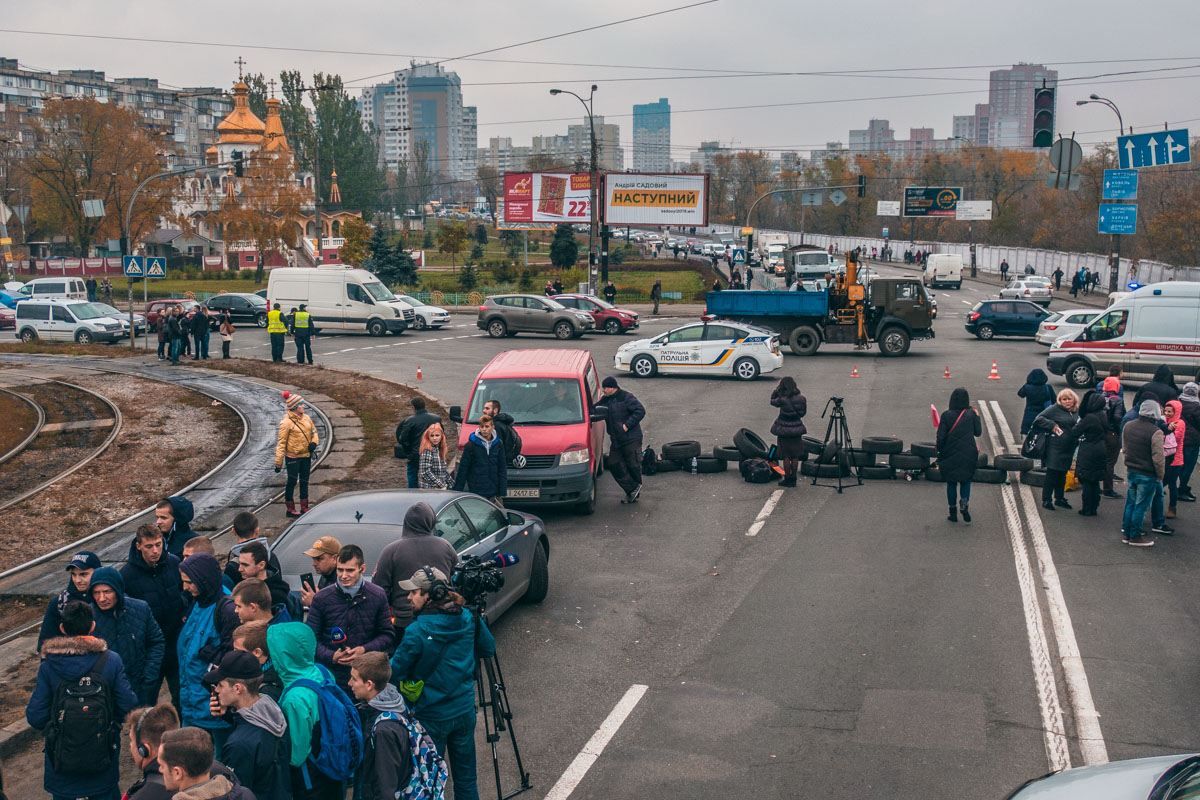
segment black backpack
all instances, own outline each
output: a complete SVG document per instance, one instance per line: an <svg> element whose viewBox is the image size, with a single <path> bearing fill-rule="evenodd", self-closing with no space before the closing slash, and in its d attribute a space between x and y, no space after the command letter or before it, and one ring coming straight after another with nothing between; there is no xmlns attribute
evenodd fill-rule
<svg viewBox="0 0 1200 800"><path fill-rule="evenodd" d="M46 731L46 752L54 771L64 774L95 774L109 768L117 752L117 726L114 719L115 711L113 688L101 678L108 656L107 650L98 656L91 670L75 681L62 681L55 690L51 708L51 718Z"/></svg>
<svg viewBox="0 0 1200 800"><path fill-rule="evenodd" d="M642 454L642 459L641 470L643 475L655 475L658 471L658 458L653 448L647 447Z"/></svg>
<svg viewBox="0 0 1200 800"><path fill-rule="evenodd" d="M743 459L739 465L739 470L745 482L763 484L771 482L777 477L767 460L761 458Z"/></svg>

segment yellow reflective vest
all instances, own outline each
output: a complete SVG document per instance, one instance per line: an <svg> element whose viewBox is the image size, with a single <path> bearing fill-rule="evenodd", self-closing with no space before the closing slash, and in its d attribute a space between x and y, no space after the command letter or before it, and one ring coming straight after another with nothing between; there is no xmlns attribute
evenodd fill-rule
<svg viewBox="0 0 1200 800"><path fill-rule="evenodd" d="M306 311L295 311L293 317L293 327L294 329L307 331L310 327L310 313Z"/></svg>
<svg viewBox="0 0 1200 800"><path fill-rule="evenodd" d="M267 330L269 334L286 334L287 330L282 318L282 312L273 308L268 314L268 323Z"/></svg>

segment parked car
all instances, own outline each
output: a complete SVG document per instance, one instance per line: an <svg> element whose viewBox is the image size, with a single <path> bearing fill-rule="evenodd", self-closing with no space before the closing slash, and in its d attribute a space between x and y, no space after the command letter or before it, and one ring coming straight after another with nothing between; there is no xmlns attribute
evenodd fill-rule
<svg viewBox="0 0 1200 800"><path fill-rule="evenodd" d="M220 317L225 311L229 313L231 321L235 324L253 324L260 328L267 328L268 305L266 299L250 293L222 293L208 299L205 304L210 313Z"/></svg>
<svg viewBox="0 0 1200 800"><path fill-rule="evenodd" d="M29 298L25 295L21 294L18 291L0 290L0 305L9 309L15 309L18 303Z"/></svg>
<svg viewBox="0 0 1200 800"><path fill-rule="evenodd" d="M82 278L68 277L48 278L34 278L19 289L19 293L28 298L52 298L77 300L86 302L88 298L86 286Z"/></svg>
<svg viewBox="0 0 1200 800"><path fill-rule="evenodd" d="M986 300L975 305L968 314L964 329L982 340L989 340L997 336L1036 336L1040 324L1050 313L1039 305L1025 300Z"/></svg>
<svg viewBox="0 0 1200 800"><path fill-rule="evenodd" d="M558 340L576 338L595 330L595 321L590 313L566 307L551 298L535 295L500 295L487 298L480 308L476 326L494 338L501 338L523 332L540 333L553 333Z"/></svg>
<svg viewBox="0 0 1200 800"><path fill-rule="evenodd" d="M961 289L964 266L962 256L958 254L930 254L925 262L922 278L923 284L931 288L945 287L957 289Z"/></svg>
<svg viewBox="0 0 1200 800"><path fill-rule="evenodd" d="M1060 770L1028 781L1008 795L1008 800L1184 800L1197 797L1200 792L1200 754L1168 755L1126 760Z"/></svg>
<svg viewBox="0 0 1200 800"><path fill-rule="evenodd" d="M114 342L126 337L125 329L120 321L108 316L93 304L83 301L50 298L46 299L32 299L21 303L16 310L16 336L27 343L39 340L75 342L79 344L91 344L95 342Z"/></svg>
<svg viewBox="0 0 1200 800"><path fill-rule="evenodd" d="M268 296L268 289L262 289L253 293L260 297L264 300L267 300Z"/></svg>
<svg viewBox="0 0 1200 800"><path fill-rule="evenodd" d="M1022 279L1012 281L1000 291L999 296L1003 299L1016 299L1027 300L1045 306L1050 304L1052 297L1052 292L1049 285L1040 282Z"/></svg>
<svg viewBox="0 0 1200 800"><path fill-rule="evenodd" d="M1073 336L1079 333L1099 315L1100 311L1096 309L1072 309L1067 311L1055 312L1043 320L1034 339L1040 344L1049 346L1055 341L1066 336Z"/></svg>
<svg viewBox="0 0 1200 800"><path fill-rule="evenodd" d="M113 306L99 302L94 302L94 306L113 318L117 319L121 322L126 336L129 336L129 315L128 310L122 311ZM147 318L143 315L135 312L133 316L134 321L135 335L141 336L148 328Z"/></svg>
<svg viewBox="0 0 1200 800"><path fill-rule="evenodd" d="M6 307L0 307L0 330L9 329L15 329L16 323L16 310Z"/></svg>
<svg viewBox="0 0 1200 800"><path fill-rule="evenodd" d="M614 368L644 378L662 374L686 374L732 376L740 380L753 380L764 374L776 371L783 366L779 335L767 329L747 324L706 317L702 322L685 325L649 339L643 339L620 346L614 358Z"/></svg>
<svg viewBox="0 0 1200 800"><path fill-rule="evenodd" d="M504 586L488 598L489 618L493 620L518 601L542 602L549 589L549 537L541 518L519 511L501 509L477 495L464 492L428 490L350 491L325 500L289 525L272 543L270 551L279 561L283 578L296 590L301 589L301 576L312 571L312 559L304 554L320 536L331 534L347 539L362 548L369 571L374 569L385 546L400 538L403 520L411 505L424 501L434 509L436 534L452 544L461 560L474 555L488 561L502 554L515 554L516 562L503 568Z"/></svg>
<svg viewBox="0 0 1200 800"><path fill-rule="evenodd" d="M415 313L409 305L401 301L371 272L334 263L315 268L299 267L272 270L269 277L268 303L279 303L285 315L301 304L306 304L314 325L323 331L361 333L382 337L389 333L400 334L415 322Z"/></svg>
<svg viewBox="0 0 1200 800"><path fill-rule="evenodd" d="M563 294L552 297L567 308L576 309L590 313L594 319L596 329L614 335L637 329L639 325L639 315L633 311L617 307L597 297L583 294Z"/></svg>
<svg viewBox="0 0 1200 800"><path fill-rule="evenodd" d="M415 327L419 330L432 329L436 330L450 323L450 313L443 308L427 304L414 297L407 295L396 295L397 298L413 308L415 316Z"/></svg>
<svg viewBox="0 0 1200 800"><path fill-rule="evenodd" d="M149 325L156 330L159 320L167 308L177 306L181 307L189 319L195 311L201 304L195 300L187 298L180 299L159 299L149 301L146 308L146 317ZM210 320L210 329L216 331L219 326L219 318L214 315Z"/></svg>

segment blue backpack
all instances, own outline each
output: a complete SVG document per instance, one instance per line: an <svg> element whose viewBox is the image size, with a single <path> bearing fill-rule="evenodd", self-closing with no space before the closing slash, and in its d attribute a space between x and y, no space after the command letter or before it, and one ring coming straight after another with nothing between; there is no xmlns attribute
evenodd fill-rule
<svg viewBox="0 0 1200 800"><path fill-rule="evenodd" d="M372 726L372 738L376 728L383 720L394 720L407 730L412 770L407 785L395 787L394 794L396 800L442 800L448 776L445 760L438 752L432 740L418 721L409 715L401 715L386 710L377 716Z"/></svg>
<svg viewBox="0 0 1200 800"><path fill-rule="evenodd" d="M307 768L310 764L330 780L344 782L351 781L363 758L363 743L361 721L356 709L344 692L336 684L330 673L323 666L317 665L325 680L320 684L308 679L298 679L288 686L284 695L296 688L307 688L314 692L318 699L319 715L318 726L314 733L312 750L302 769L307 790L312 788Z"/></svg>

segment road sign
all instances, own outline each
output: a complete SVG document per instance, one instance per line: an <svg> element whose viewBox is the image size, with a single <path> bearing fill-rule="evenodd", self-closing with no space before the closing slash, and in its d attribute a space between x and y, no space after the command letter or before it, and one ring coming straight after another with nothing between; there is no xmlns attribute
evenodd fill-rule
<svg viewBox="0 0 1200 800"><path fill-rule="evenodd" d="M123 256L122 260L124 271L126 277L144 277L144 259L140 256L128 256Z"/></svg>
<svg viewBox="0 0 1200 800"><path fill-rule="evenodd" d="M1047 187L1054 189L1068 189L1073 191L1079 189L1081 185L1081 177L1079 173L1071 173L1068 180L1068 173L1062 172L1051 172L1047 177L1045 182Z"/></svg>
<svg viewBox="0 0 1200 800"><path fill-rule="evenodd" d="M887 227L883 227L882 230L882 238L887 239L889 238L889 228Z"/></svg>
<svg viewBox="0 0 1200 800"><path fill-rule="evenodd" d="M735 248L732 252L732 260L734 264L741 264L746 262L746 254L744 248Z"/></svg>
<svg viewBox="0 0 1200 800"><path fill-rule="evenodd" d="M1137 204L1101 204L1099 207L1098 232L1102 234L1112 234L1127 235L1136 233L1137 213Z"/></svg>
<svg viewBox="0 0 1200 800"><path fill-rule="evenodd" d="M147 257L145 260L145 276L149 278L166 278L166 261L165 257Z"/></svg>
<svg viewBox="0 0 1200 800"><path fill-rule="evenodd" d="M993 207L992 201L965 201L961 200L957 203L956 210L956 219L962 221L969 221L992 220Z"/></svg>
<svg viewBox="0 0 1200 800"><path fill-rule="evenodd" d="M823 201L823 192L819 191L806 191L801 193L801 206L820 206Z"/></svg>
<svg viewBox="0 0 1200 800"><path fill-rule="evenodd" d="M847 197L846 193L839 189L835 189L830 194L830 201L836 206L840 206L846 201Z"/></svg>
<svg viewBox="0 0 1200 800"><path fill-rule="evenodd" d="M1124 136L1118 137L1117 146L1120 169L1135 169L1185 163L1190 163L1190 146L1189 131L1185 129Z"/></svg>
<svg viewBox="0 0 1200 800"><path fill-rule="evenodd" d="M1105 169L1102 193L1102 199L1109 200L1137 200L1138 180L1138 171L1131 169Z"/></svg>
<svg viewBox="0 0 1200 800"><path fill-rule="evenodd" d="M886 217L899 217L901 214L901 205L900 201L877 201L877 216Z"/></svg>
<svg viewBox="0 0 1200 800"><path fill-rule="evenodd" d="M754 227L741 227L741 236L751 236L754 232Z"/></svg>
<svg viewBox="0 0 1200 800"><path fill-rule="evenodd" d="M904 188L903 217L954 217L957 204L962 196L962 187L933 187L909 186Z"/></svg>
<svg viewBox="0 0 1200 800"><path fill-rule="evenodd" d="M1060 138L1051 145L1049 152L1050 162L1058 172L1074 172L1081 164L1083 156L1082 147L1073 138L1069 139Z"/></svg>

